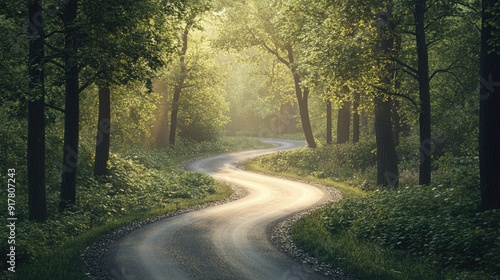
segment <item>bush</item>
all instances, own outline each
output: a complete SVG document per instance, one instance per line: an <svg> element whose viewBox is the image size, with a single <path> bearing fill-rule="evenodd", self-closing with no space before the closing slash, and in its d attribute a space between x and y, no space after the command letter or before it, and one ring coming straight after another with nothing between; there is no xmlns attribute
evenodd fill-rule
<svg viewBox="0 0 500 280"><path fill-rule="evenodd" d="M322 146L317 149L306 148L292 151L287 151L259 158L256 162L272 172L296 174L302 176L312 176L346 182L369 191L366 197L348 198L325 208L321 219L332 235L345 234L395 250L403 250L443 267L471 271L477 270L500 275L500 211L479 212L479 171L478 157L474 155L454 156L446 153L434 161L433 182L431 186L416 186L418 176L414 179L413 174L418 174L418 136L402 138L398 150L402 172L401 188L397 190L380 190L374 183L376 168L375 142L366 140L356 144Z"/></svg>
<svg viewBox="0 0 500 280"><path fill-rule="evenodd" d="M443 157L438 163L439 168L436 172L435 184L428 186L409 186L396 191L380 191L372 193L367 197L347 199L328 207L323 218L324 225L333 233L348 231L353 233L358 237L393 249L409 251L415 255L429 259L444 267L449 267L472 270L480 270L500 274L500 211L479 212L478 167L476 157Z"/></svg>
<svg viewBox="0 0 500 280"><path fill-rule="evenodd" d="M168 202L174 202L180 199L202 198L217 191L217 182L207 175L191 172L185 173L178 169L166 150L145 150L137 149L134 156L123 156L112 152L110 156L109 176L94 179L92 172L93 159L89 151L81 148L77 182L77 203L61 213L57 208L59 197L57 185L48 186L47 199L49 217L45 223L33 223L28 221L26 208L27 202L26 188L19 184L16 193L16 198L18 223L16 223L16 261L21 262L26 262L34 260L51 248L58 246L72 237L80 234L94 227L112 222L129 213L147 211L161 207ZM0 250L5 259L8 244L5 242L0 245ZM2 228L2 234L7 237L6 228ZM51 178L47 182L58 181ZM5 190L1 194L6 197Z"/></svg>
<svg viewBox="0 0 500 280"><path fill-rule="evenodd" d="M367 184L365 177L360 175L365 171L372 170L376 162L376 156L374 152L375 146L375 142L366 140L355 144L331 145L326 145L313 149L307 148L285 151L258 158L256 162L270 171L296 174L302 176L307 176L311 175L320 178L326 178L341 181L346 181L352 185L363 185ZM368 184L374 184L373 181Z"/></svg>

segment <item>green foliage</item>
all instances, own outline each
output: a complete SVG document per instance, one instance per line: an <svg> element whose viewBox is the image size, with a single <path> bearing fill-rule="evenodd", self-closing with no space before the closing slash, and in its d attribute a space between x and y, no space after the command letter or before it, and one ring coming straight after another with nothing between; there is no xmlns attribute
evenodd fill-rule
<svg viewBox="0 0 500 280"><path fill-rule="evenodd" d="M324 211L318 211L294 224L290 231L295 243L318 259L331 264L335 267L339 267L343 272L355 276L356 279L370 279L399 280L443 279L443 271L428 263L407 253L386 248L379 245L361 240L352 234L344 232L339 234L334 234L326 228L322 222Z"/></svg>
<svg viewBox="0 0 500 280"><path fill-rule="evenodd" d="M111 150L118 150L133 146L140 146L144 147L144 139L150 136L150 131L156 117L152 113L156 107L159 100L158 94L149 91L143 83L139 82L132 82L126 85L117 85L111 86L111 115L110 124ZM94 149L96 142L96 125L98 113L96 106L98 102L97 87L91 86L87 89L87 93L80 98L80 106L82 111L80 123L80 145L90 149ZM61 131L54 131L56 136ZM55 121L63 121L59 119Z"/></svg>
<svg viewBox="0 0 500 280"><path fill-rule="evenodd" d="M375 165L376 159L374 151L375 147L374 141L370 140L365 140L355 144L337 145L326 145L313 149L306 148L297 150L285 151L281 152L257 159L256 162L270 171L297 174L303 176L312 175L319 178L327 178L342 181L348 181L352 184L357 185L365 184L360 177L361 172L371 168Z"/></svg>
<svg viewBox="0 0 500 280"><path fill-rule="evenodd" d="M196 142L192 142L188 140L182 140L173 148L168 148L168 153L172 159L183 159L197 155L201 155L221 153L230 152L239 150L267 148L269 145L262 142L257 138L239 137L224 137L214 141Z"/></svg>
<svg viewBox="0 0 500 280"><path fill-rule="evenodd" d="M223 95L224 80L220 74L222 67L216 64L213 55L213 51L210 47L202 31L191 26L187 43L189 47L185 55L179 54L175 58L179 59L179 56L185 56L184 65L174 63L164 68L158 80L159 85L155 90L164 104L159 104L158 108L167 112L159 112L156 123L161 126L170 121L171 114L173 107L173 96L180 85L181 89L179 100L179 114L177 118L177 135L186 140L194 142L213 141L221 137L223 133L223 127L230 121L226 115L229 106ZM193 21L196 16L201 18L201 14L193 14ZM161 133L155 130L156 134ZM178 84L182 81L182 85Z"/></svg>
<svg viewBox="0 0 500 280"><path fill-rule="evenodd" d="M430 186L408 186L397 191L380 191L372 193L368 197L347 199L328 207L324 217L324 224L335 234L347 231L362 239L390 248L409 252L417 256L425 258L443 267L461 269L486 271L492 273L500 273L499 261L500 251L500 211L479 212L478 170L477 157L464 157L460 158L442 158L435 179L436 183Z"/></svg>
<svg viewBox="0 0 500 280"><path fill-rule="evenodd" d="M458 279L485 279L500 274L499 260L500 252L500 212L495 210L484 212L479 211L479 170L478 157L474 155L458 156L448 153L435 160L433 176L435 182L429 186L417 186L418 154L418 137L402 137L398 149L402 171L402 187L397 190L379 190L373 183L375 158L373 141L365 140L357 144L345 145L323 146L316 149L304 149L282 152L257 159L253 162L270 171L287 174L296 174L302 178L310 176L339 180L369 191L366 196L351 195L339 202L328 206L320 214L311 218L323 225L300 229L297 225L294 236L306 249L315 253L320 257L334 263L340 263L352 268L360 275L385 275L382 268L374 268L373 272L368 273L376 264L366 264L366 267L355 266L361 255L368 254L366 246L378 246L380 251L392 251L388 255L408 254L430 265L426 270L436 274L434 266L447 269L443 272L437 273L436 279L441 279L448 275ZM410 268L403 268L408 275L398 279L414 279ZM319 227L325 227L331 234L322 234ZM331 241L336 248L326 249ZM347 242L346 237L350 235L353 240ZM360 249L359 255L351 253ZM337 260L346 257L346 262Z"/></svg>
<svg viewBox="0 0 500 280"><path fill-rule="evenodd" d="M490 47L492 52L497 52L495 53L500 54L500 19L500 3L497 2L492 5L487 12L489 13L489 18L486 24L492 27L492 37L489 41L488 43Z"/></svg>
<svg viewBox="0 0 500 280"><path fill-rule="evenodd" d="M229 120L226 116L228 109L228 105L221 93L223 93L221 86L223 83L220 76L216 74L220 69L206 57L200 56L196 66L195 72L187 82L195 86L187 88L182 93L180 105L180 111L179 136L187 140L196 142L211 141L217 140L222 136L223 128Z"/></svg>
<svg viewBox="0 0 500 280"><path fill-rule="evenodd" d="M234 137L212 142L196 143L182 142L174 148L160 149L129 148L119 153L111 153L108 177L93 178L93 146L82 146L80 151L81 159L77 178L78 192L77 204L60 213L57 208L59 201L58 179L60 175L57 168L49 170L47 178L48 211L49 215L46 223L34 223L27 220L27 195L25 171L17 166L23 166L23 147L10 146L8 156L9 168L16 167L17 180L16 201L16 215L19 221L16 225L16 259L19 265L29 263L47 254L47 251L56 250L77 236L103 226L116 223L127 217L136 213L148 213L172 204L177 205L204 199L220 190L218 183L209 176L193 172L182 172L176 165L177 161L196 156L245 149L263 148L268 146L257 139ZM48 154L48 163L58 162L59 156ZM3 256L7 255L7 242L3 242L0 247ZM6 199L0 201L0 206L6 210ZM2 188L0 195L7 198L7 190ZM8 235L4 226L0 231L4 236ZM0 217L5 220L7 212L3 211ZM0 178L6 183L5 172Z"/></svg>
<svg viewBox="0 0 500 280"><path fill-rule="evenodd" d="M72 206L62 213L57 210L59 196L58 189L49 185L48 192L49 217L46 223L33 223L27 220L27 198L25 184L20 179L16 195L16 214L19 220L16 226L17 233L16 244L16 260L20 263L30 262L45 254L49 248L57 248L62 244L74 237L99 226L114 222L129 214L139 212L147 212L170 203L176 203L189 199L199 199L215 193L219 188L215 180L205 175L193 172L183 172L177 168L173 159L173 154L180 153L187 155L187 151L159 150L151 150L139 149L130 152L129 156L112 153L110 160L110 176L94 179L92 175L92 167L93 159L89 150L83 149L81 153L81 161L78 176L78 197L77 204ZM197 150L189 153L191 155L208 151L212 152L236 148L230 145L237 140L227 140L218 144L199 146ZM4 242L1 246L1 251L6 252L8 243ZM7 197L6 190L2 188L1 195ZM19 169L19 179L23 178ZM5 210L1 217L5 219ZM6 227L1 231L5 235ZM53 182L53 178L49 178L49 182ZM1 206L5 206L3 199Z"/></svg>

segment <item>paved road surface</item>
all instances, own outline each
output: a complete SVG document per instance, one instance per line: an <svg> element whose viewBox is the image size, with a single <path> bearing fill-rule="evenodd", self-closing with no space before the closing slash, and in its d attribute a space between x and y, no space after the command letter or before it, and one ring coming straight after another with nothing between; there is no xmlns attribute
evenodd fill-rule
<svg viewBox="0 0 500 280"><path fill-rule="evenodd" d="M206 158L191 163L185 168L209 174L219 180L238 185L246 189L248 195L241 199L225 204L168 218L145 226L126 235L110 246L107 256L107 267L120 280L137 279L229 279L233 280L246 279L268 280L272 279L301 280L325 279L304 267L299 263L278 251L271 243L269 235L271 226L274 222L292 214L309 208L321 202L325 195L321 190L310 185L253 173L241 170L236 167L237 162L274 151L304 146L304 142L272 140L278 147L270 149L240 152Z"/></svg>

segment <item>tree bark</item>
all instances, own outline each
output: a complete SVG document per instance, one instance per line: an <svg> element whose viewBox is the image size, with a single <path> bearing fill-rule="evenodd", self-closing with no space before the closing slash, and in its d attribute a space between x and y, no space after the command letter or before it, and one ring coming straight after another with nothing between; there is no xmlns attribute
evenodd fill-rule
<svg viewBox="0 0 500 280"><path fill-rule="evenodd" d="M381 96L375 96L375 128L377 152L377 184L388 187L397 188L399 185L399 177L398 162L393 133L393 125L391 117L392 107L390 99L385 99ZM390 56L394 46L394 38L388 30L394 30L394 25L392 18L392 6L388 6L388 12L380 14L380 24L379 35L381 39L380 44L380 50L384 53ZM389 62L383 61L383 71L381 74L381 81L388 86L392 86L395 68Z"/></svg>
<svg viewBox="0 0 500 280"><path fill-rule="evenodd" d="M350 132L351 110L350 112L351 103L349 102L344 102L343 101L342 106L338 111L337 130L337 144L341 144L348 143L349 141L350 136Z"/></svg>
<svg viewBox="0 0 500 280"><path fill-rule="evenodd" d="M42 0L30 0L28 3L28 14L29 24L28 28L29 40L29 56L28 65L30 81L29 88L32 100L28 103L28 137L27 152L29 211L29 220L43 222L47 219L46 200L45 177L45 111L44 98L45 93L44 86L44 72L42 64L44 57L44 34L42 16Z"/></svg>
<svg viewBox="0 0 500 280"><path fill-rule="evenodd" d="M482 0L482 16L483 24L481 40L480 71L481 84L480 95L480 122L479 126L480 130L479 141L480 172L481 210L500 209L500 114L500 55L496 52L492 52L487 42L493 37L491 25L486 23L494 17L488 10L499 2L496 0Z"/></svg>
<svg viewBox="0 0 500 280"><path fill-rule="evenodd" d="M64 143L62 175L61 183L60 210L64 210L68 204L74 204L76 201L76 181L78 158L79 128L79 82L78 77L79 73L77 61L78 46L77 37L78 29L73 25L77 16L78 0L68 0L65 5L63 14L65 31L65 52L64 56L65 70L65 118Z"/></svg>
<svg viewBox="0 0 500 280"><path fill-rule="evenodd" d="M360 139L360 115L359 111L360 99L360 94L355 92L354 94L353 111L353 143L358 143Z"/></svg>
<svg viewBox="0 0 500 280"><path fill-rule="evenodd" d="M332 103L329 99L326 103L326 140L329 145L333 143L332 132L333 134L332 123Z"/></svg>
<svg viewBox="0 0 500 280"><path fill-rule="evenodd" d="M395 145L399 145L400 141L400 137L403 129L401 119L402 121L400 110L400 103L398 99L392 98L392 105L393 115L392 115L394 126L394 135ZM395 92L399 94L401 90L401 80L399 77L399 71L396 67L394 70L394 88ZM400 54L402 47L402 39L400 35L395 38L395 44L394 51L396 57Z"/></svg>
<svg viewBox="0 0 500 280"><path fill-rule="evenodd" d="M391 99L392 109L392 118L394 126L394 133L393 131L394 136L394 140L396 145L399 145L401 132L402 129L401 124L401 118L399 112L399 101L395 99Z"/></svg>
<svg viewBox="0 0 500 280"><path fill-rule="evenodd" d="M288 56L289 68L293 75L296 96L298 103L301 120L302 126L306 140L308 144L308 147L313 148L317 147L313 134L310 119L308 105L309 90L306 86L302 91L301 85L301 81L299 73L294 65L295 63L292 48L288 45L286 49Z"/></svg>
<svg viewBox="0 0 500 280"><path fill-rule="evenodd" d="M172 104L171 121L169 137L169 141L170 145L175 145L177 126L178 120L179 102L182 89L183 89L187 73L187 67L185 61L185 57L187 52L188 46L188 38L190 25L186 25L185 29L182 35L182 40L183 44L179 60L180 69L180 73L179 80L176 86L175 85L173 100Z"/></svg>
<svg viewBox="0 0 500 280"><path fill-rule="evenodd" d="M109 158L110 148L110 136L111 114L110 90L109 85L100 85L99 88L99 109L97 126L96 147L94 167L94 176L103 176L108 174L107 163Z"/></svg>
<svg viewBox="0 0 500 280"><path fill-rule="evenodd" d="M375 128L377 152L377 184L387 187L397 188L399 185L399 176L398 163L393 134L391 116L391 102L388 100L384 100L383 97L377 96L375 99Z"/></svg>
<svg viewBox="0 0 500 280"><path fill-rule="evenodd" d="M426 42L425 23L426 0L416 0L415 13L414 12L416 30L415 28L417 49L418 65L418 77L420 101L420 115L419 119L420 139L420 164L419 185L427 185L431 183L431 158L433 150L433 145L431 137L431 115L430 92L429 67L428 56L428 46Z"/></svg>

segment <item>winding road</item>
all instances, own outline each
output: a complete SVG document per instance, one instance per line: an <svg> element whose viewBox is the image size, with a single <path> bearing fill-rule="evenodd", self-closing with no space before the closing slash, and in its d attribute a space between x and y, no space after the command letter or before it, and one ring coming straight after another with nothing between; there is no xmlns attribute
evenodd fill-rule
<svg viewBox="0 0 500 280"><path fill-rule="evenodd" d="M210 157L195 161L186 166L186 169L206 173L218 180L243 187L247 193L244 198L225 204L183 214L152 223L123 236L109 247L106 257L107 261L106 266L118 280L133 279L219 279L257 279L261 280L276 279L290 280L295 279L310 280L327 278L313 272L281 252L271 244L270 233L273 225L278 221L293 214L313 207L324 201L325 195L323 191L311 185L249 172L237 168L238 162L280 150L291 149L305 145L301 141L268 140L278 147L268 149L240 152Z"/></svg>

